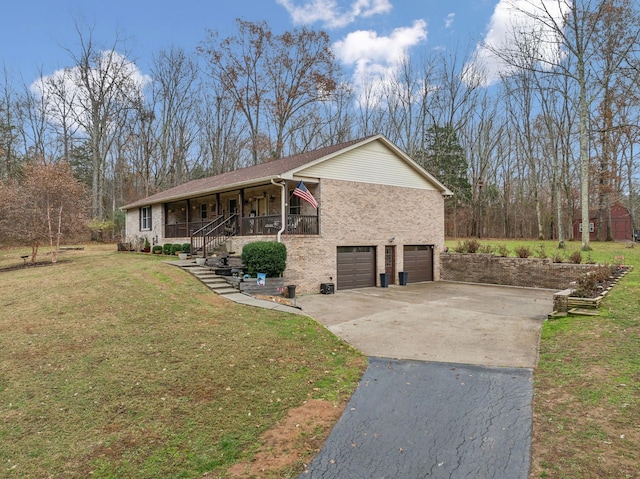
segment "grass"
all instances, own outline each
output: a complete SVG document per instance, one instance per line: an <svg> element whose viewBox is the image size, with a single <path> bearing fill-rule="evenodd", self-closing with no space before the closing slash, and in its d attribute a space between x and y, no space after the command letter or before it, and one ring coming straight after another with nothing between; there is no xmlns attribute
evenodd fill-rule
<svg viewBox="0 0 640 479"><path fill-rule="evenodd" d="M640 245L591 242L592 251L583 254L583 263L587 260L611 264L622 263L634 266L634 270L622 279L603 301L599 317L581 316L560 318L545 322L542 329L539 364L534 373L534 425L531 478L583 479L640 478ZM543 245L550 256L558 251L556 242L480 240L481 243L504 244L513 252L517 246L525 245L533 250ZM567 258L571 252L580 250L580 242L567 242L564 254Z"/></svg>
<svg viewBox="0 0 640 479"><path fill-rule="evenodd" d="M250 460L262 434L295 407L314 397L342 404L352 393L366 363L363 357L309 318L237 305L215 295L186 272L162 263L162 256L115 252L115 246L89 246L83 251L65 251L57 265L0 272L0 434L0 477L104 478L227 477L225 472L232 463ZM22 249L0 250L0 268L21 263ZM302 470L300 465L287 473L293 477ZM275 471L271 477L287 477Z"/></svg>
<svg viewBox="0 0 640 479"><path fill-rule="evenodd" d="M113 248L91 246L83 251L66 251L56 266L0 272L0 460L0 477L105 478L228 477L227 470L234 462L250 462L263 431L270 428L290 410L311 398L322 398L342 404L352 392L365 364L362 357L312 321L301 317L239 306L222 300L181 270L162 264L163 257L113 252ZM539 363L535 372L534 425L531 478L590 479L640 477L640 246L592 242L592 251L583 258L606 263L624 262L635 267L605 298L599 317L566 317L543 323ZM512 250L524 244L534 250L543 244L550 255L556 252L556 242L481 240L481 243L506 244ZM22 250L0 250L0 268L21 262ZM268 477L296 477L302 468L298 465L270 473ZM580 249L580 242L567 242L566 255Z"/></svg>

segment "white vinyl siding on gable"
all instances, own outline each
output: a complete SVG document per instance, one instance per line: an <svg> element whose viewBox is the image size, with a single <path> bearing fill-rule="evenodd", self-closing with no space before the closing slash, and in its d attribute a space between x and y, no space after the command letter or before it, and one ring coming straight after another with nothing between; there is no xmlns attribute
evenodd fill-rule
<svg viewBox="0 0 640 479"><path fill-rule="evenodd" d="M328 160L300 171L296 174L303 176L369 183L403 187L417 188L427 190L436 190L435 185L387 147L379 142L375 141L356 149L351 150Z"/></svg>

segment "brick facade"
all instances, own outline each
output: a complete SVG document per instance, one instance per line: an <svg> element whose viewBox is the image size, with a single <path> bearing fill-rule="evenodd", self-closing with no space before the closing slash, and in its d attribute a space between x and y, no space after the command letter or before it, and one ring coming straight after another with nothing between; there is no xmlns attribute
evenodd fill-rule
<svg viewBox="0 0 640 479"><path fill-rule="evenodd" d="M163 217L174 206L193 213L201 220L209 219L209 214L226 216L239 206L242 219L248 216L279 218L281 195L279 184L286 178L288 197L296 183L303 179L318 202L318 228L304 230L319 234L282 234L281 239L287 247L287 267L284 273L285 284L295 284L300 294L319 292L321 283L337 283L337 247L374 247L375 254L375 277L379 284L379 273L385 272L385 251L387 246L393 246L396 277L390 279L390 283L399 283L398 272L404 271L404 245L433 247L433 280L441 279L439 253L444 249L444 196L452 193L380 134L241 169L186 183L127 205L127 241L135 241L145 237L153 244L189 242L189 238L164 238L165 222L174 227L168 235L186 234L190 215ZM249 242L275 240L277 236L273 230L262 227L249 231L265 233L259 236L248 236L243 223L237 236L230 237L225 244L227 251L241 254L243 246ZM140 232L140 207L152 203L152 229ZM317 211L303 200L295 214L313 216ZM196 214L203 205L208 205L200 217Z"/></svg>
<svg viewBox="0 0 640 479"><path fill-rule="evenodd" d="M319 293L320 284L330 282L337 283L337 246L374 246L376 250L376 272L384 272L385 266L384 250L386 245L394 245L396 273L403 270L403 245L434 245L434 281L440 278L439 252L444 248L444 199L441 192L393 186L328 179L322 179L314 192L320 204L319 213L320 235L282 235L282 241L287 247L287 268L284 274L284 284L296 284L298 294ZM165 242L178 243L189 242L189 238L163 239L164 207L156 204L152 208L152 229L148 231L139 231L139 210L130 211L127 217L128 242L146 237L152 243L157 236L159 245ZM276 240L275 236L239 236L230 238L226 245L227 251L240 255L245 244L256 241ZM397 276L390 282L398 284ZM309 208L305 202L302 208Z"/></svg>
<svg viewBox="0 0 640 479"><path fill-rule="evenodd" d="M434 280L440 279L440 267L439 254L444 248L444 198L440 192L373 184L326 179L322 179L315 195L320 204L320 235L282 235L282 242L287 246L287 267L284 273L284 285L296 284L298 294L319 293L321 283L337 283L337 246L374 246L376 250L376 272L384 272L385 266L384 250L386 245L396 245L396 272L403 271L403 245L425 244L434 246ZM250 242L275 240L275 237L249 237L232 237L227 244L227 250L240 254L244 245ZM399 283L396 276L394 283Z"/></svg>
<svg viewBox="0 0 640 479"><path fill-rule="evenodd" d="M153 245L156 238L159 244L163 244L164 224L164 205L160 204L152 205L152 217L151 230L140 230L140 208L127 212L126 219L126 236L123 242L129 242L136 245L140 240L144 241L145 238ZM175 241L171 239L170 243L179 243L190 242L189 238L182 240L176 237Z"/></svg>

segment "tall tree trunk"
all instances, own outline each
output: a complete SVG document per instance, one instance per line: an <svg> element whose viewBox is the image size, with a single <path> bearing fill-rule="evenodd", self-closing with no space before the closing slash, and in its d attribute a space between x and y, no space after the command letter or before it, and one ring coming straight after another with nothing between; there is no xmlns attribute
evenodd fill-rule
<svg viewBox="0 0 640 479"><path fill-rule="evenodd" d="M584 252L590 250L589 214L589 171L590 163L588 139L588 127L589 107L587 99L587 88L585 76L585 68L582 58L578 58L579 110L579 140L580 166L581 206L581 221L582 225L581 242L581 247Z"/></svg>

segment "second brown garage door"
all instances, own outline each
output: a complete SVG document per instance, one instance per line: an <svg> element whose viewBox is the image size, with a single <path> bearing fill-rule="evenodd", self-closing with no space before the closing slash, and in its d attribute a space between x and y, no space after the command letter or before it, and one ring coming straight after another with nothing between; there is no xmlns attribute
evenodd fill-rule
<svg viewBox="0 0 640 479"><path fill-rule="evenodd" d="M404 252L403 260L404 264L404 271L408 273L408 282L410 283L428 281L433 281L433 247L430 245L404 245Z"/></svg>
<svg viewBox="0 0 640 479"><path fill-rule="evenodd" d="M369 246L337 247L337 286L338 290L351 289L376 286L375 267L375 247Z"/></svg>

